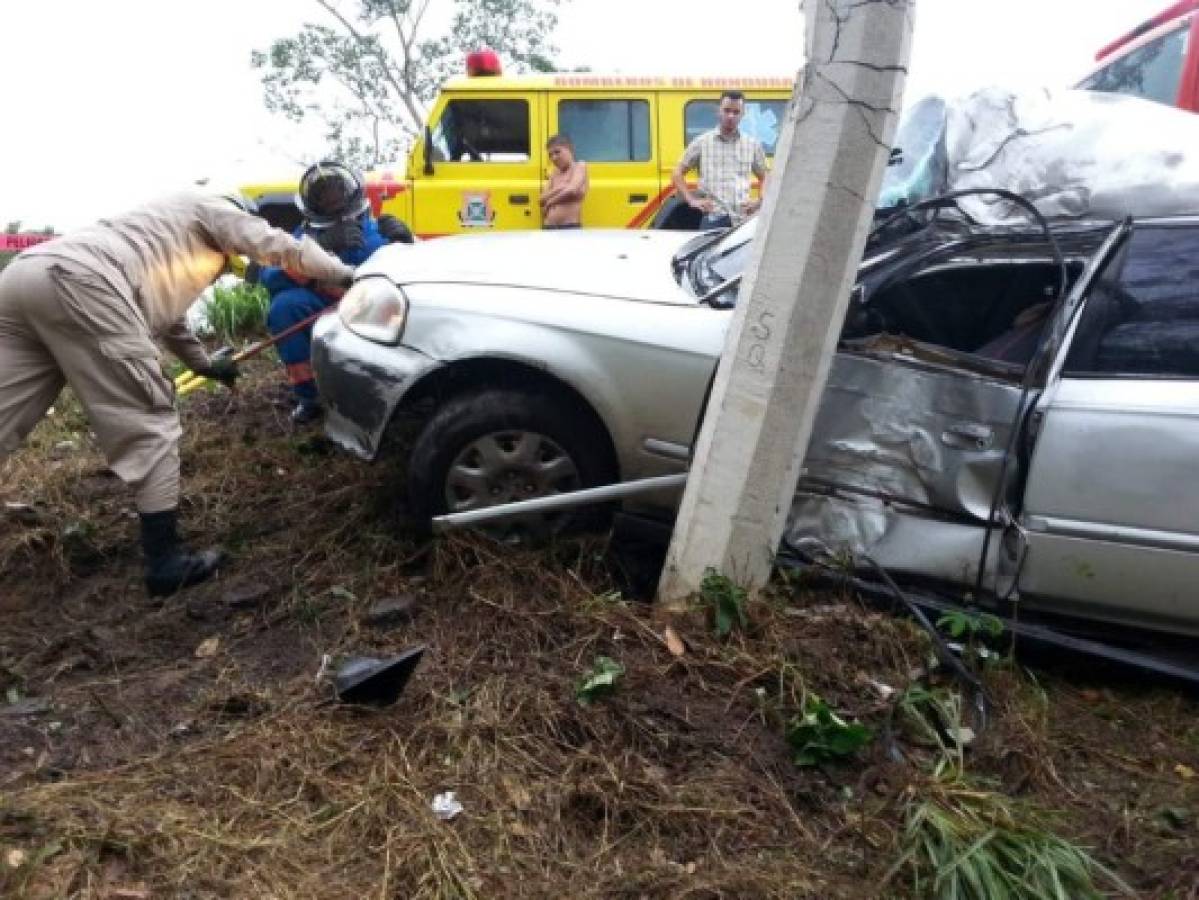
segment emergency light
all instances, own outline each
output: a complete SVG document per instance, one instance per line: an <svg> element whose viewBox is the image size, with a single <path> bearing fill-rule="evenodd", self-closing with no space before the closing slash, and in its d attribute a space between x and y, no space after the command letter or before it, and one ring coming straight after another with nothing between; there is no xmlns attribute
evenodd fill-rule
<svg viewBox="0 0 1199 900"><path fill-rule="evenodd" d="M502 67L497 53L489 49L483 49L468 53L466 57L466 69L468 77L491 76L498 76L502 74Z"/></svg>

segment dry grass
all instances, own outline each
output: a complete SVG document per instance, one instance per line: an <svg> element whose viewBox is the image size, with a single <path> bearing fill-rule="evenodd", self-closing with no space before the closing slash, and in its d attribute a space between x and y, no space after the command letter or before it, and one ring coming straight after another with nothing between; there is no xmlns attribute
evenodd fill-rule
<svg viewBox="0 0 1199 900"><path fill-rule="evenodd" d="M844 716L880 728L891 706L872 681L903 689L921 671L928 645L913 627L841 597L785 587L748 606L748 627L720 640L703 610L671 620L688 647L678 659L667 649L654 608L619 598L619 570L604 540L565 543L533 554L462 537L423 547L406 538L386 466L367 467L288 433L273 373L261 366L242 397L203 393L186 405L185 476L189 532L230 544L236 559L219 581L162 604L141 594L126 494L96 473L101 463L91 450L54 451L63 433L81 434L73 411L41 427L26 451L0 466L0 500L40 500L40 525L1 524L0 689L49 700L45 716L0 717L0 895L34 897L860 897L906 890L902 880L880 886L899 853L905 802L926 777L934 752L899 734L905 762L895 762L879 740L846 764L798 770L783 737L785 724L816 693ZM1156 827L1158 806L1195 808L1197 790L1173 766L1199 767L1195 704L1175 693L1116 687L1094 704L1061 681L1042 689L1017 669L991 673L997 719L967 757L1024 802L1063 810L1062 825L1148 896L1187 896L1199 850L1194 829ZM419 643L430 649L400 703L381 712L345 709L315 679L322 655L385 654ZM626 669L614 694L586 707L575 698L575 685L597 656L610 656ZM390 630L363 624L370 603L402 592L418 597L414 621ZM434 794L454 790L466 810L451 822L438 821L429 808ZM230 608L225 597L248 586L262 588L256 607ZM72 522L86 522L88 556L62 537ZM216 656L197 660L192 650L212 636L220 641ZM1138 756L1145 734L1161 746Z"/></svg>

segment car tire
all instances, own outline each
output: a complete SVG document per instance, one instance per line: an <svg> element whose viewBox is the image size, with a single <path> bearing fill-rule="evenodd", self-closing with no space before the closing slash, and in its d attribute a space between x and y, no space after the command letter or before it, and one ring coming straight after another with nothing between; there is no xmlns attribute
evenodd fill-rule
<svg viewBox="0 0 1199 900"><path fill-rule="evenodd" d="M551 393L532 390L487 389L456 396L435 412L415 440L407 466L407 494L417 524L426 531L433 516L612 483L617 478L606 434L592 416ZM610 504L505 521L483 530L500 540L523 544L566 532L599 530L606 526L613 510Z"/></svg>

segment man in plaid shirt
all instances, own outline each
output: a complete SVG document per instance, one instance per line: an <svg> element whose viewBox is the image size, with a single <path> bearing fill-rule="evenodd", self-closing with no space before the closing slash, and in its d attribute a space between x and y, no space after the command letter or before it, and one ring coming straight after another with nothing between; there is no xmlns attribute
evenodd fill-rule
<svg viewBox="0 0 1199 900"><path fill-rule="evenodd" d="M720 98L718 127L702 134L690 143L672 174L672 184L679 195L688 205L702 212L701 229L721 228L739 224L758 209L761 201L750 199L751 173L762 181L761 194L765 191L766 161L764 149L759 141L739 131L739 124L744 113L745 100L742 91L726 90ZM699 193L688 190L685 178L687 172L699 168Z"/></svg>

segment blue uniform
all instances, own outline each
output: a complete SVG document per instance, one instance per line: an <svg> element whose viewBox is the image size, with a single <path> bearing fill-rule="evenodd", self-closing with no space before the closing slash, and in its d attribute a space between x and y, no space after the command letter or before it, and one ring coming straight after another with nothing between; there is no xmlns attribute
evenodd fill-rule
<svg viewBox="0 0 1199 900"><path fill-rule="evenodd" d="M271 299L266 325L272 335L278 334L295 324L321 311L337 298L317 291L308 283L300 283L280 267L267 267L262 270L260 281L267 289ZM312 328L308 327L285 339L277 345L278 354L286 367L289 380L298 399L302 401L313 401L318 397L311 364L311 342ZM362 221L363 246L336 254L339 259L348 265L357 266L364 262L380 247L387 243L373 218L367 217ZM302 233L302 228L296 231L297 238Z"/></svg>

